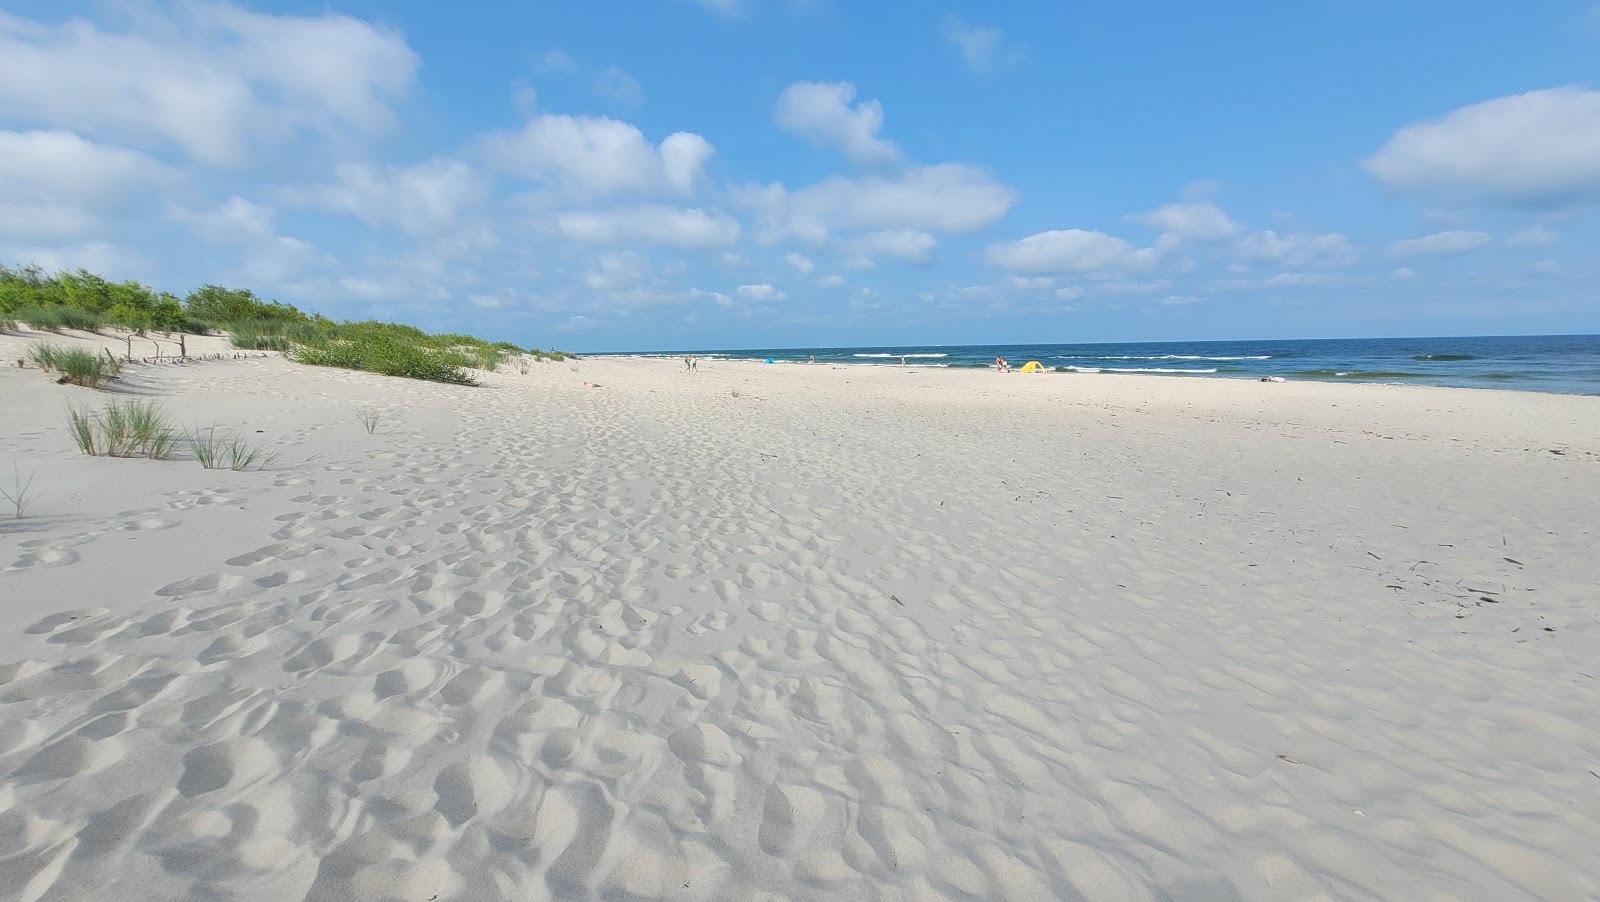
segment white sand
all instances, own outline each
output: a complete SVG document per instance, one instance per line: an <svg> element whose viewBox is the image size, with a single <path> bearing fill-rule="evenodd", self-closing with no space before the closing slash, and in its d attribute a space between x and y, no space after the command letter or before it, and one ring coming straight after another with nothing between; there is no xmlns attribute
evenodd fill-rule
<svg viewBox="0 0 1600 902"><path fill-rule="evenodd" d="M1600 398L1390 387L705 362L693 376L672 360L546 364L463 388L295 366L278 358L132 368L121 389L161 400L180 423L236 427L284 457L268 472L205 471L192 461L83 459L70 448L61 408L106 397L14 366L25 339L0 335L0 486L16 461L43 492L24 518L0 525L0 897L28 899L1302 899L1578 899L1600 897ZM384 412L377 435L356 422L362 407Z"/></svg>

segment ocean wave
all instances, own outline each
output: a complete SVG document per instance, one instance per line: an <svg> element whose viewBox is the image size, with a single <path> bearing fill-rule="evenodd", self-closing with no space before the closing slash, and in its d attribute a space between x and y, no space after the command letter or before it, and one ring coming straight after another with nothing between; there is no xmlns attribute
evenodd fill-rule
<svg viewBox="0 0 1600 902"><path fill-rule="evenodd" d="M908 359L915 358L943 358L949 355L945 353L915 353L901 354L879 353L856 353L851 356L859 358L896 358L903 357Z"/></svg>
<svg viewBox="0 0 1600 902"><path fill-rule="evenodd" d="M1108 372L1157 374L1214 374L1219 371L1214 368L1199 369L1146 367L1142 368L1126 367L1091 367L1069 366L1065 368L1070 371L1087 373Z"/></svg>
<svg viewBox="0 0 1600 902"><path fill-rule="evenodd" d="M1327 378L1332 377L1362 379L1395 379L1418 378L1431 378L1428 374L1398 371L1343 371L1327 369L1318 370L1296 371L1293 375L1315 378Z"/></svg>
<svg viewBox="0 0 1600 902"><path fill-rule="evenodd" d="M1465 354L1426 354L1424 355L1416 355L1412 359L1416 361L1436 362L1467 361L1481 359L1475 355Z"/></svg>
<svg viewBox="0 0 1600 902"><path fill-rule="evenodd" d="M1108 355L1104 356L1084 355L1058 355L1051 359L1070 360L1181 360L1204 361L1230 361L1263 360L1271 359L1271 355L1231 356L1173 355L1138 356L1134 355Z"/></svg>

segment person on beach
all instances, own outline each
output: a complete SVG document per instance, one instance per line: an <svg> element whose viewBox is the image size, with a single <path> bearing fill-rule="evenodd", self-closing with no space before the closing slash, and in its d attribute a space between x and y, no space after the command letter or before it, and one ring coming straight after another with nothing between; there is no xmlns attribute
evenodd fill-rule
<svg viewBox="0 0 1600 902"><path fill-rule="evenodd" d="M808 363L813 364L815 363L815 359L814 354L809 356Z"/></svg>
<svg viewBox="0 0 1600 902"><path fill-rule="evenodd" d="M686 372L692 369L691 361L691 357L689 355L685 355L684 360L685 368Z"/></svg>
<svg viewBox="0 0 1600 902"><path fill-rule="evenodd" d="M900 358L900 365L905 367L906 363L906 358L902 355Z"/></svg>
<svg viewBox="0 0 1600 902"><path fill-rule="evenodd" d="M691 355L690 360L690 370L693 372L697 372L697 368L698 358Z"/></svg>

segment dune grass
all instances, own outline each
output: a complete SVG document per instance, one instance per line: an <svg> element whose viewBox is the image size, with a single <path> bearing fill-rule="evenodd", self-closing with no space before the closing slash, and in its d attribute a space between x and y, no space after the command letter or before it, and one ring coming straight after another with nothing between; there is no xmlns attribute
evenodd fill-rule
<svg viewBox="0 0 1600 902"><path fill-rule="evenodd" d="M109 356L103 356L84 348L65 348L36 341L28 347L27 358L46 372L59 372L64 382L96 389L101 388L119 375L122 367Z"/></svg>
<svg viewBox="0 0 1600 902"><path fill-rule="evenodd" d="M242 471L250 469L264 469L276 462L280 455L249 444L237 432L226 432L219 435L218 428L213 426L205 430L196 429L185 433L185 439L196 460L206 469L226 469L234 471Z"/></svg>
<svg viewBox="0 0 1600 902"><path fill-rule="evenodd" d="M78 407L69 407L67 412L69 433L80 452L89 456L122 457L144 457L157 460L168 459L178 445L178 434L160 405L152 401L115 399L98 412Z"/></svg>
<svg viewBox="0 0 1600 902"><path fill-rule="evenodd" d="M381 412L368 409L364 409L357 412L358 420L365 429L368 434L374 434L380 424L382 417Z"/></svg>
<svg viewBox="0 0 1600 902"><path fill-rule="evenodd" d="M248 290L206 284L182 298L130 281L115 283L84 270L50 273L37 266L0 267L0 327L17 320L41 331L86 330L94 333L111 324L143 334L147 330L204 334L224 331L235 348L246 350L275 350L303 364L356 369L381 374L463 385L477 384L467 370L480 368L492 372L512 355L531 354L535 360L570 358L564 352L532 350L457 333L430 334L408 325L376 322L337 322L277 301L260 298Z"/></svg>

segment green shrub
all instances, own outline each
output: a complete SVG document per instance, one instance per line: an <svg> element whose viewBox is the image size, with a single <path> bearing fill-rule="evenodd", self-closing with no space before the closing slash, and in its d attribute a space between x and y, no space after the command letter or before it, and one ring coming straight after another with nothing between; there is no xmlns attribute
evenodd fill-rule
<svg viewBox="0 0 1600 902"><path fill-rule="evenodd" d="M361 370L379 374L461 385L477 385L453 353L436 351L404 340L388 330L368 330L349 337L331 341L322 346L296 345L290 353L290 358L302 364Z"/></svg>

